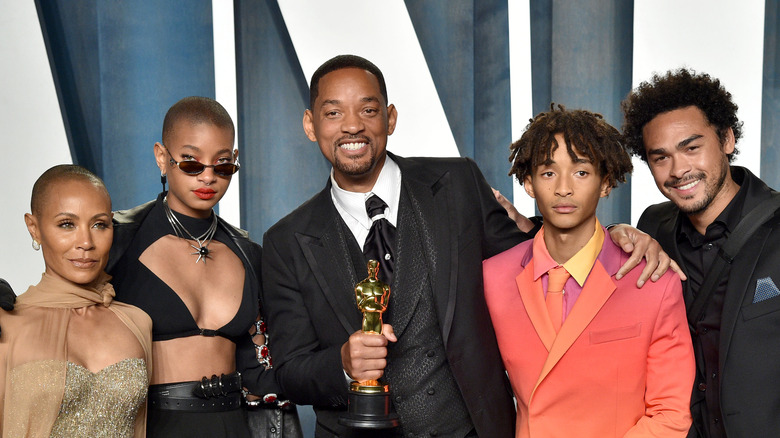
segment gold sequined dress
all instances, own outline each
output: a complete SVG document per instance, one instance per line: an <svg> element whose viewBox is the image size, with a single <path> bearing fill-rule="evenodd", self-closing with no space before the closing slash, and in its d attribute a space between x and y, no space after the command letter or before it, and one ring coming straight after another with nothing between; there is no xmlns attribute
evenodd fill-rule
<svg viewBox="0 0 780 438"><path fill-rule="evenodd" d="M40 283L18 297L14 312L0 311L0 427L3 437L144 437L146 413L145 398L151 372L151 319L136 307L113 301L114 292L106 274L96 288L85 288L44 274ZM67 360L67 329L72 309L101 304L110 309L138 339L144 351L144 357L125 359L94 373Z"/></svg>

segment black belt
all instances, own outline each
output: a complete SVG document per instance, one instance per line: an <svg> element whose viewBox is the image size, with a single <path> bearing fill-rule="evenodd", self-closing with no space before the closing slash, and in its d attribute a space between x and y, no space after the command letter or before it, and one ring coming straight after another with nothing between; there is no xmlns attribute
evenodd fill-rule
<svg viewBox="0 0 780 438"><path fill-rule="evenodd" d="M229 375L214 376L210 379L205 377L200 381L172 383L170 384L150 385L148 395L149 407L153 409L195 412L221 412L239 409L242 403L241 384L240 374L236 372Z"/></svg>

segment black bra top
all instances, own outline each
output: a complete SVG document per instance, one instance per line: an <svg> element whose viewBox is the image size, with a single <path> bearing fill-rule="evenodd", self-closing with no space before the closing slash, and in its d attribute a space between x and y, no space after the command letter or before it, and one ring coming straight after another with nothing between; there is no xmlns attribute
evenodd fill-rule
<svg viewBox="0 0 780 438"><path fill-rule="evenodd" d="M235 343L238 336L245 335L258 314L257 301L251 297L257 297L258 280L236 244L222 227L218 226L214 239L224 244L234 252L244 264L245 274L242 300L238 311L232 320L222 327L216 328L203 328L199 327L189 310L176 292L139 261L140 255L152 244L165 235L174 234L173 230L165 215L160 197L139 228L130 245L112 272L108 272L113 276L111 281L115 289L117 300L137 306L150 315L153 323L153 341L160 341L197 335L225 337ZM209 227L212 219L198 219L174 213L188 231L197 237ZM197 259L193 255L193 263Z"/></svg>

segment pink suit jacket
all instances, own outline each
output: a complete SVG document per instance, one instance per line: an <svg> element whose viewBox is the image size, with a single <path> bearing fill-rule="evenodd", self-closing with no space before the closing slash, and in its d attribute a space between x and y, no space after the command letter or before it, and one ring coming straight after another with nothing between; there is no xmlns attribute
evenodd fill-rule
<svg viewBox="0 0 780 438"><path fill-rule="evenodd" d="M641 290L635 286L643 264L618 281L613 276L628 256L606 236L602 250L584 285L583 290L556 336L547 312L541 282L533 279L532 239L484 261L484 282L486 299L497 337L501 355L517 400L516 437L685 437L691 423L689 404L694 376L694 359L679 277L670 271L655 283L647 282Z"/></svg>

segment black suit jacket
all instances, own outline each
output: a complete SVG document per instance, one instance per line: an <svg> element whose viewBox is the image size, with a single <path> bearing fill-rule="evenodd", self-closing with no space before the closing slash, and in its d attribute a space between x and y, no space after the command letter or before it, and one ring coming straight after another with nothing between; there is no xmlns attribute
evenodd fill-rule
<svg viewBox="0 0 780 438"><path fill-rule="evenodd" d="M723 304L719 344L720 396L722 421L729 437L776 437L780 432L780 385L777 380L780 375L780 296L753 303L758 279L770 278L780 287L780 216L776 215L760 227L735 257L731 267ZM682 261L677 244L682 214L674 204L666 202L646 208L639 221L638 227L656 239L673 259ZM772 190L748 170L740 167L731 166L732 178L741 186L749 180L749 188L741 216L771 197ZM695 388L691 409L694 420L694 429L700 430L701 412L705 408L703 399L698 401ZM685 305L690 305L693 294L687 281L684 285ZM692 428L692 436L696 436Z"/></svg>
<svg viewBox="0 0 780 438"><path fill-rule="evenodd" d="M402 158L389 154L401 169L403 188L417 207L417 220L432 233L432 241L424 242L426 259L433 290L435 308L449 363L479 435L487 437L511 437L514 433L514 406L483 295L482 260L511 247L529 237L520 232L498 203L474 162L468 159ZM320 424L335 431L338 414L346 405L348 391L339 351L351 334L360 329L362 317L355 304L354 287L366 275L355 272L348 248L344 225L333 203L328 182L325 189L269 229L264 237L263 280L264 299L278 379L285 393L296 403L314 405Z"/></svg>

